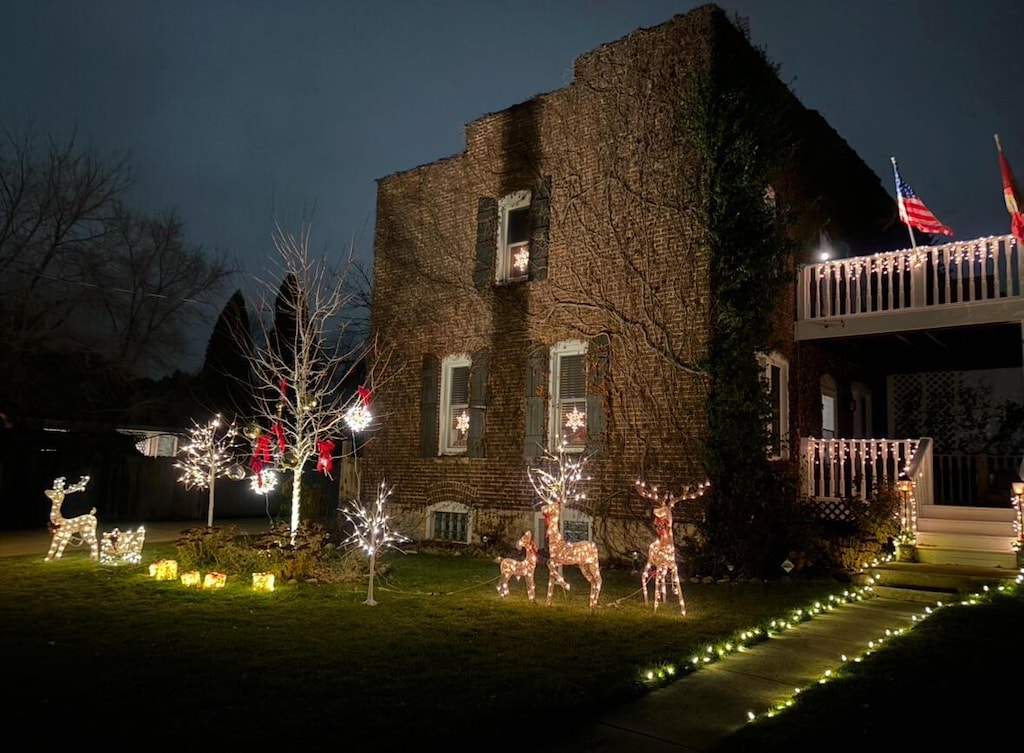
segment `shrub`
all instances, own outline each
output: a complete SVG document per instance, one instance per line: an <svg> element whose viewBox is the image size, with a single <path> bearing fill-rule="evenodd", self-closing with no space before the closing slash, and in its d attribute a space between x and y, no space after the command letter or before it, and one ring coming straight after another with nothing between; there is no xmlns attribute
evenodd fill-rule
<svg viewBox="0 0 1024 753"><path fill-rule="evenodd" d="M288 524L279 524L266 533L251 537L239 534L236 528L198 527L190 529L175 543L180 567L185 570L206 569L245 576L252 572L272 572L278 580L319 580L330 582L361 579L368 574L368 560L359 550L340 548L333 542L322 524L302 524L296 532L293 544Z"/></svg>

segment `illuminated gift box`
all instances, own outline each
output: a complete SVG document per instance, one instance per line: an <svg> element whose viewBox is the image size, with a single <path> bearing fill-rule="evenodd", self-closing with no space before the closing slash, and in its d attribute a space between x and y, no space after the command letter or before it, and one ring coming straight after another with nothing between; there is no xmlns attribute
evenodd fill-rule
<svg viewBox="0 0 1024 753"><path fill-rule="evenodd" d="M158 580L172 580L177 579L177 570L178 564L175 560L165 559L154 562L150 566L150 575Z"/></svg>
<svg viewBox="0 0 1024 753"><path fill-rule="evenodd" d="M207 589L223 588L226 582L226 574L217 572L210 572L206 574L203 584L203 587Z"/></svg>
<svg viewBox="0 0 1024 753"><path fill-rule="evenodd" d="M195 570L182 573L180 580L183 585L189 587L197 587L201 585L202 581L200 571Z"/></svg>
<svg viewBox="0 0 1024 753"><path fill-rule="evenodd" d="M252 587L254 591L274 591L275 577L273 573L263 572L252 574Z"/></svg>
<svg viewBox="0 0 1024 753"><path fill-rule="evenodd" d="M145 530L141 525L136 532L129 531L121 532L117 527L110 532L103 533L100 551L100 562L104 564L115 564L119 562L126 562L132 564L140 564L142 556L142 550L145 538Z"/></svg>

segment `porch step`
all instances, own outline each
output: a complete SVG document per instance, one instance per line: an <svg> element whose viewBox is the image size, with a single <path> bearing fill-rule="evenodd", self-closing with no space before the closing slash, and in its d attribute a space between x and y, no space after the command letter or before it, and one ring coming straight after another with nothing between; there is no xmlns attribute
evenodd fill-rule
<svg viewBox="0 0 1024 753"><path fill-rule="evenodd" d="M916 541L918 548L975 550L980 552L1013 553L1013 543L1017 540L1014 535L978 535L962 533L948 532L943 533L923 531L919 528L916 537Z"/></svg>
<svg viewBox="0 0 1024 753"><path fill-rule="evenodd" d="M922 562L887 562L865 568L865 572L872 578L872 590L876 595L927 603L944 602L980 591L986 586L993 587L1003 583L1014 582L1021 573L1016 567L993 567L966 565L937 564Z"/></svg>
<svg viewBox="0 0 1024 753"><path fill-rule="evenodd" d="M919 533L916 548L916 557L919 563L934 565L946 565L991 568L996 568L1016 572L1017 562L1017 553L1010 547L1000 549L990 546L980 549L969 548L959 544L947 545L929 544Z"/></svg>
<svg viewBox="0 0 1024 753"><path fill-rule="evenodd" d="M1016 511L1012 508L995 508L937 505L921 505L917 519L916 550L918 563L1016 569L1017 557L1013 546L1017 540Z"/></svg>
<svg viewBox="0 0 1024 753"><path fill-rule="evenodd" d="M948 518L921 517L917 518L917 532L942 534L947 533L955 533L963 535L998 537L1013 537L1015 533L1013 522L1001 520L967 520Z"/></svg>

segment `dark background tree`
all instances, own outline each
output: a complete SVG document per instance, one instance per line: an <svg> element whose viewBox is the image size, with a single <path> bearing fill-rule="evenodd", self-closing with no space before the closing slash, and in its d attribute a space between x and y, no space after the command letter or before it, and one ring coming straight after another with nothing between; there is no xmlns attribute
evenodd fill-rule
<svg viewBox="0 0 1024 753"><path fill-rule="evenodd" d="M215 324L207 346L202 375L208 412L219 413L229 421L239 420L252 414L253 406L250 360L252 356L254 344L251 324L245 300L241 290L237 290L228 301Z"/></svg>
<svg viewBox="0 0 1024 753"><path fill-rule="evenodd" d="M157 379L177 368L186 352L188 328L205 320L204 307L219 295L235 269L223 258L187 241L183 223L173 211L156 218L132 210L122 201L131 180L127 156L104 162L95 153L79 148L73 138L64 143L8 135L0 144L0 403L12 417L120 421L143 412L143 406L131 404L137 379Z"/></svg>

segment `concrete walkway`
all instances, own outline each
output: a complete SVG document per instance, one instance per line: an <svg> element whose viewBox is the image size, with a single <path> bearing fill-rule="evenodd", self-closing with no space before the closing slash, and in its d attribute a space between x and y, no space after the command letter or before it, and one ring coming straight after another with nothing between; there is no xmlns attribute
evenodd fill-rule
<svg viewBox="0 0 1024 753"><path fill-rule="evenodd" d="M888 632L914 626L914 616L925 616L927 605L893 598L869 597L863 601L847 604L821 614L743 652L735 652L608 714L605 718L578 727L547 746L535 749L537 753L627 753L672 753L704 751L748 722L748 712L760 715L794 695L794 690L808 688L842 665L844 654L849 661L870 651L870 643L885 639Z"/></svg>

